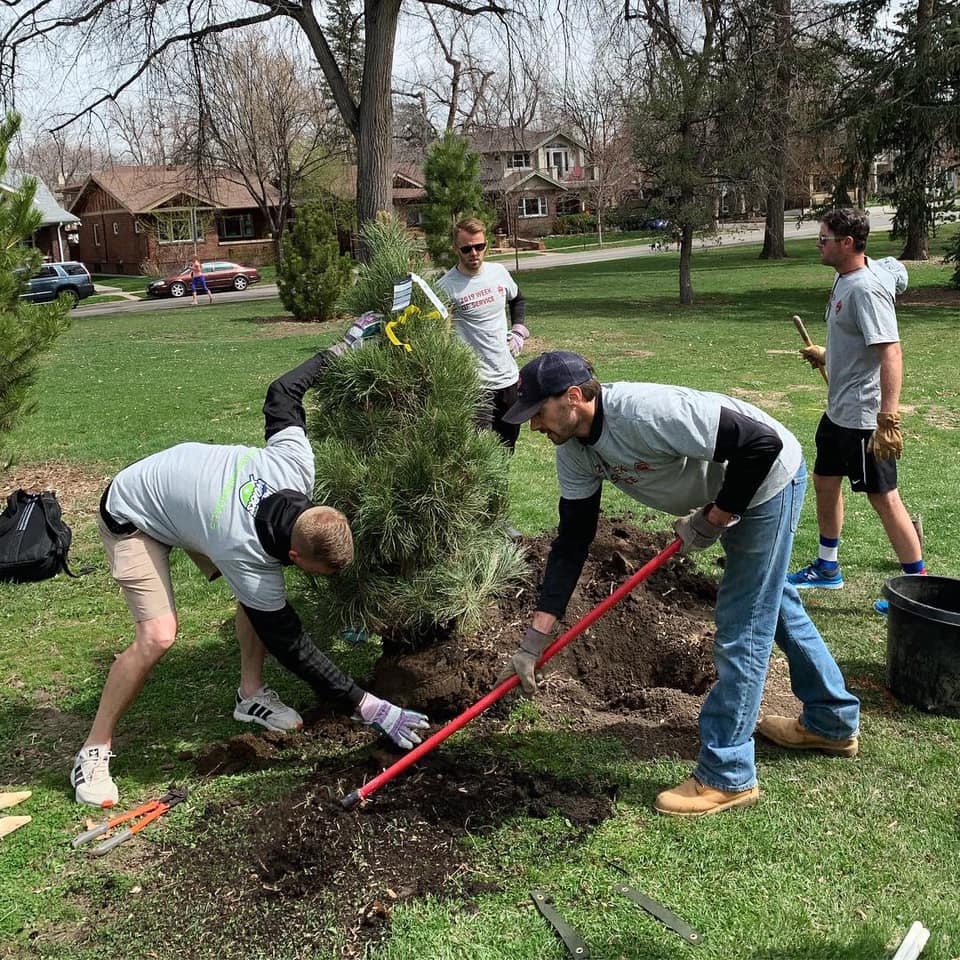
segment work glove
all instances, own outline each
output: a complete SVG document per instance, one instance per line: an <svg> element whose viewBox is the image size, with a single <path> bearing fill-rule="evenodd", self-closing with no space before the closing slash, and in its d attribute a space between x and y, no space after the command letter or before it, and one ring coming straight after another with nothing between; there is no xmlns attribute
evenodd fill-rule
<svg viewBox="0 0 960 960"><path fill-rule="evenodd" d="M369 312L363 314L354 321L342 341L329 348L330 352L339 357L350 349L359 349L380 335L383 330L383 317L375 313Z"/></svg>
<svg viewBox="0 0 960 960"><path fill-rule="evenodd" d="M900 427L900 413L888 413L880 412L877 416L877 425L870 439L867 449L878 460L898 459L902 456L903 448L903 439Z"/></svg>
<svg viewBox="0 0 960 960"><path fill-rule="evenodd" d="M514 674L519 675L522 692L529 697L536 693L538 680L542 679L536 675L536 663L552 641L552 636L541 632L530 626L526 632L519 648L505 667L498 678L498 684L508 679Z"/></svg>
<svg viewBox="0 0 960 960"><path fill-rule="evenodd" d="M395 745L408 750L422 741L416 730L428 728L429 723L427 716L418 712L402 708L366 692L360 702L355 719L375 729L389 737Z"/></svg>
<svg viewBox="0 0 960 960"><path fill-rule="evenodd" d="M809 363L813 369L818 369L824 367L826 362L826 349L822 346L814 344L803 348L799 351L801 358Z"/></svg>
<svg viewBox="0 0 960 960"><path fill-rule="evenodd" d="M525 341L530 335L528 328L521 323L516 323L509 330L507 336L507 341L510 352L512 356L516 357L522 352Z"/></svg>
<svg viewBox="0 0 960 960"><path fill-rule="evenodd" d="M688 515L677 520L674 526L675 533L684 542L680 553L687 553L705 549L714 544L725 530L727 526L714 524L706 518L708 513L713 504L708 504L702 508L691 511Z"/></svg>

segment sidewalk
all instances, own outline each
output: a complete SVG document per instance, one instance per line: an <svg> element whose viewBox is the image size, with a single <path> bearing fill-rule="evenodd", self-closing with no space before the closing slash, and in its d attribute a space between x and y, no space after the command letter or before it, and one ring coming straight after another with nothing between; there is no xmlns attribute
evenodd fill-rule
<svg viewBox="0 0 960 960"><path fill-rule="evenodd" d="M94 285L94 295L107 295L116 296L124 300L133 301L139 301L143 299L140 296L126 292L119 288L96 283Z"/></svg>

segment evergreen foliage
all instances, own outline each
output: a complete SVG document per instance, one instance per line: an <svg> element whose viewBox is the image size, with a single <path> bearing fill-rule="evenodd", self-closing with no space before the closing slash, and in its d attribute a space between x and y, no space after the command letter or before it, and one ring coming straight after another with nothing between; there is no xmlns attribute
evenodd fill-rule
<svg viewBox="0 0 960 960"><path fill-rule="evenodd" d="M277 280L280 297L285 307L299 320L326 321L334 315L337 299L348 284L353 267L353 260L340 254L333 221L319 204L308 203L298 208L296 221L284 244L283 255L277 269Z"/></svg>
<svg viewBox="0 0 960 960"><path fill-rule="evenodd" d="M40 215L32 207L37 183L28 177L17 191L0 190L0 440L30 408L27 402L28 394L36 379L40 356L53 345L59 335L67 328L70 305L65 297L52 304L30 304L20 299L25 280L36 272L42 260L40 252L24 243L40 225ZM0 125L0 183L4 180L7 169L6 159L10 145L19 130L20 116L8 112Z"/></svg>
<svg viewBox="0 0 960 960"><path fill-rule="evenodd" d="M376 253L368 262L359 264L355 283L342 294L337 307L345 312L358 316L366 312L374 312L389 317L392 308L394 283L411 271L425 277L432 272L426 259L422 243L394 216L383 213L376 220L367 222L361 230L362 246ZM413 304L428 309L430 303L415 286ZM449 303L446 294L434 286L435 291L442 302Z"/></svg>
<svg viewBox="0 0 960 960"><path fill-rule="evenodd" d="M453 266L457 260L451 246L451 230L462 218L477 217L486 223L489 232L494 216L483 202L483 188L479 179L480 155L470 151L466 140L447 130L431 148L425 165L426 195L423 225L427 238L428 251L434 263L445 268Z"/></svg>
<svg viewBox="0 0 960 960"><path fill-rule="evenodd" d="M448 323L431 310L412 306L403 312L395 329L399 339L410 344L409 352L382 336L361 349L348 351L327 369L313 396L309 431L317 454L315 500L341 509L351 520L356 548L354 564L338 576L317 581L315 597L320 621L335 628L363 629L398 644L423 645L452 628L470 629L493 598L524 573L522 554L504 534L509 456L491 431L477 431L474 420L484 394L474 353L453 334ZM394 280L418 265L416 243L394 218L368 224L364 235L373 255L350 294L362 291L356 310L380 310L391 300Z"/></svg>

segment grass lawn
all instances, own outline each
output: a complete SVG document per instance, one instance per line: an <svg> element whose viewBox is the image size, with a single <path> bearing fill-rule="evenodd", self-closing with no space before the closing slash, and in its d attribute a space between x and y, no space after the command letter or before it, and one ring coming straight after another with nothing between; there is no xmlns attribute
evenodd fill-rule
<svg viewBox="0 0 960 960"><path fill-rule="evenodd" d="M705 935L696 955L707 960L862 960L889 957L915 918L932 929L924 960L960 957L960 785L957 778L960 721L925 715L897 703L885 693L885 623L870 610L883 580L899 570L879 523L865 499L848 497L842 556L846 590L809 596L807 605L863 705L861 756L852 761L764 752L758 764L763 798L755 809L687 823L656 817L650 807L657 791L689 775L691 758L636 759L613 737L591 742L558 732L534 704L518 706L496 744L473 742L470 726L443 750L506 750L535 767L582 779L603 768L624 784L614 817L586 836L570 831L561 819L512 821L474 840L478 867L499 880L500 892L477 895L473 913L440 899L412 899L395 907L390 935L365 955L382 960L542 960L567 956L559 942L524 904L533 886L552 890L598 959L665 960L690 956L690 947L608 891L618 878L603 867L605 857L622 861L637 886L672 908ZM97 566L90 576L20 586L0 584L0 789L28 786L35 794L22 808L35 822L0 841L0 957L67 960L253 957L222 932L231 908L225 889L222 916L202 916L185 888L175 930L145 911L138 894L149 887L156 847L140 840L121 856L90 861L67 845L84 817L67 785L68 766L93 716L105 674L131 633L126 609L107 573L95 529L96 501L104 479L126 463L181 440L260 443L264 388L271 378L342 334L345 325L258 324L255 318L280 313L279 303L219 303L203 310L78 318L46 361L35 394L39 407L8 440L20 463L1 477L51 461L72 472L81 507L67 517L74 529L73 564ZM833 279L809 240L788 242L789 261L758 262L756 245L695 252L695 307L676 305L676 261L650 257L525 273L532 354L547 347L577 350L591 357L602 379L651 380L731 393L760 405L795 431L812 463L814 430L824 405L823 384L794 354L799 342L790 317L799 312L816 342L823 342L822 312ZM284 795L317 758L257 773L203 780L177 755L239 732L230 716L237 661L228 590L203 583L184 558L174 564L182 634L120 726L115 769L126 804L159 794L172 778L190 785L195 798L155 831L171 844L196 844L201 811L211 802L263 802ZM899 467L907 508L923 515L929 569L951 575L959 573L960 384L954 359L960 320L956 299L930 295L930 305L901 304L898 312L906 359L902 403L907 452ZM557 489L550 443L524 430L511 472L511 522L529 534L555 526ZM279 938L269 960L328 960L334 948L289 943L272 907ZM814 496L809 492L793 558L798 566L816 555ZM928 294L952 272L936 263L911 265L911 289ZM305 687L273 666L267 680L293 706L310 702ZM108 904L112 920L90 927L91 904ZM632 501L607 490L606 509L631 508ZM648 527L666 529L671 519L640 510ZM870 244L876 257L896 251L880 237ZM715 552L707 553L703 569L714 570Z"/></svg>

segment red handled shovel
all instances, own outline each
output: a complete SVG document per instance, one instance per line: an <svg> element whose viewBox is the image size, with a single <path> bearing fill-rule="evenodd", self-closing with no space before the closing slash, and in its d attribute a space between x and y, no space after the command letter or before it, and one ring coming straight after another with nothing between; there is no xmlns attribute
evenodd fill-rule
<svg viewBox="0 0 960 960"><path fill-rule="evenodd" d="M363 786L342 798L341 803L345 809L350 810L369 797L383 786L503 697L507 693L519 684L519 677L515 674L502 682L480 700ZM544 652L537 664L537 668L541 667L627 595L681 549L683 540L677 538L633 575L615 591L558 638Z"/></svg>

